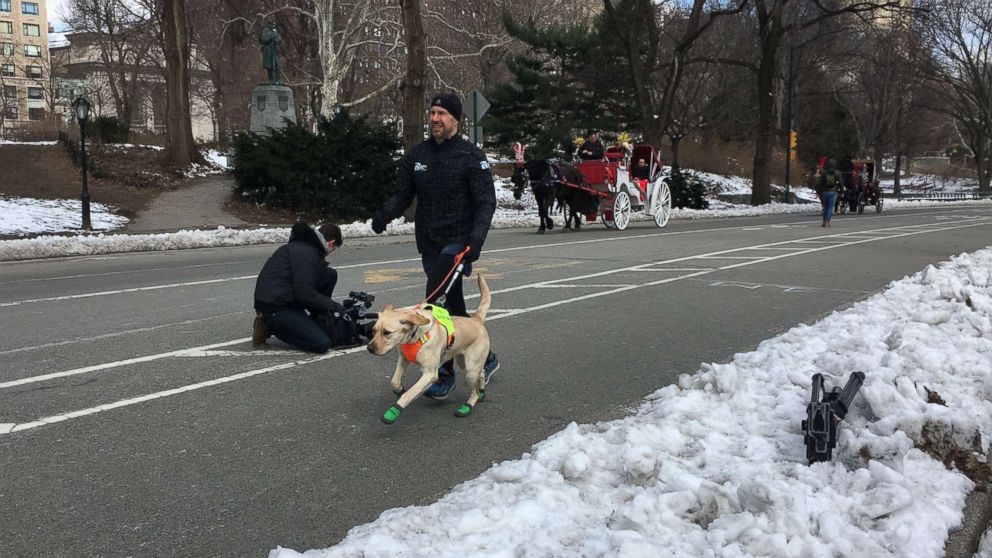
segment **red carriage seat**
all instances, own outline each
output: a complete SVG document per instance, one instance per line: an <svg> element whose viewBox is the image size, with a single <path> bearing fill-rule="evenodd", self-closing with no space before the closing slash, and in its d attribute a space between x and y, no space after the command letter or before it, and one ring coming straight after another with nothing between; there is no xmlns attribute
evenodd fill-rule
<svg viewBox="0 0 992 558"><path fill-rule="evenodd" d="M592 185L607 184L610 174L609 164L602 161L584 161L574 164L582 174L587 185Z"/></svg>
<svg viewBox="0 0 992 558"><path fill-rule="evenodd" d="M604 151L604 156L608 161L613 162L618 162L622 161L625 157L625 153L623 147L619 146L611 146Z"/></svg>

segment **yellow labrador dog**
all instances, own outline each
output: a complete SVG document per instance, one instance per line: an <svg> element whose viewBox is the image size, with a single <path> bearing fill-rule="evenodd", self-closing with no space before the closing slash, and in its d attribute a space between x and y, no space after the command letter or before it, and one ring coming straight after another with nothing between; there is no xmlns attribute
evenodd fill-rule
<svg viewBox="0 0 992 558"><path fill-rule="evenodd" d="M396 348L398 353L396 367L390 383L393 391L400 398L383 414L382 421L391 425L412 401L420 397L427 388L438 380L438 368L442 363L454 358L457 366L466 372L466 378L471 390L469 400L454 413L461 418L470 414L475 404L485 398L483 369L490 350L490 339L483 322L491 304L490 290L484 278L479 274L480 304L472 317L450 316L453 332L445 328L443 315L439 318L427 304L397 309L388 304L381 310L373 329L373 336L367 347L370 353L381 356ZM405 370L412 361L421 369L421 377L408 391L403 388L402 377Z"/></svg>

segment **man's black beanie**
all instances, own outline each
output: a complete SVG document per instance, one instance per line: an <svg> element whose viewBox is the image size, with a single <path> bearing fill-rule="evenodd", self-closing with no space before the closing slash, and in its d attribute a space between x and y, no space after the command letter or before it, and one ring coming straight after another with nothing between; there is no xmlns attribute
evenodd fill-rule
<svg viewBox="0 0 992 558"><path fill-rule="evenodd" d="M456 94L448 92L436 94L430 104L431 107L437 106L443 108L453 116L456 120L460 120L462 115L462 104L460 98Z"/></svg>

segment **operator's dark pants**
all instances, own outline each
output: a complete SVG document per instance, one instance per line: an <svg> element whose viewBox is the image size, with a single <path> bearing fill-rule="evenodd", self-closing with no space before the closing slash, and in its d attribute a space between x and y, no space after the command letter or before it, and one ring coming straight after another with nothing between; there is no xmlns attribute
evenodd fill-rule
<svg viewBox="0 0 992 558"><path fill-rule="evenodd" d="M452 279L453 271L456 266L455 256L464 249L465 244L447 244L439 254L422 254L422 265L428 279L426 289L426 300L430 303L435 303L447 309L451 315L468 317L463 293L462 278L471 274L471 263L466 262L462 273L456 279ZM450 283L450 289L443 304L438 300L443 294Z"/></svg>
<svg viewBox="0 0 992 558"><path fill-rule="evenodd" d="M452 316L468 316L463 293L462 277L471 274L471 263L466 262L462 274L453 279L453 271L457 265L454 257L465 248L465 244L447 244L439 254L422 254L422 265L427 276L426 299L428 303L437 304L447 309ZM441 364L442 376L454 374L454 367L453 360L449 360ZM448 292L443 303L439 299L447 288Z"/></svg>
<svg viewBox="0 0 992 558"><path fill-rule="evenodd" d="M308 352L325 353L332 347L332 341L328 334L314 319L307 311L299 307L286 307L270 313L263 312L263 320L273 335L286 343ZM321 294L331 297L337 281L337 271L331 268L326 275L324 280L315 287Z"/></svg>

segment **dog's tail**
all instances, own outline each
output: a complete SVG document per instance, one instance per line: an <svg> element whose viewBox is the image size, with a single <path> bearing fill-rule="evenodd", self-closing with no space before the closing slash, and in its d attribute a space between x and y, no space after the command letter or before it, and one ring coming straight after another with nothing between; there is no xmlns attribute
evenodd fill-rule
<svg viewBox="0 0 992 558"><path fill-rule="evenodd" d="M484 278L481 274L477 274L480 292L480 303L472 318L478 319L480 322L485 320L486 315L490 308L491 304L491 297L489 288Z"/></svg>

